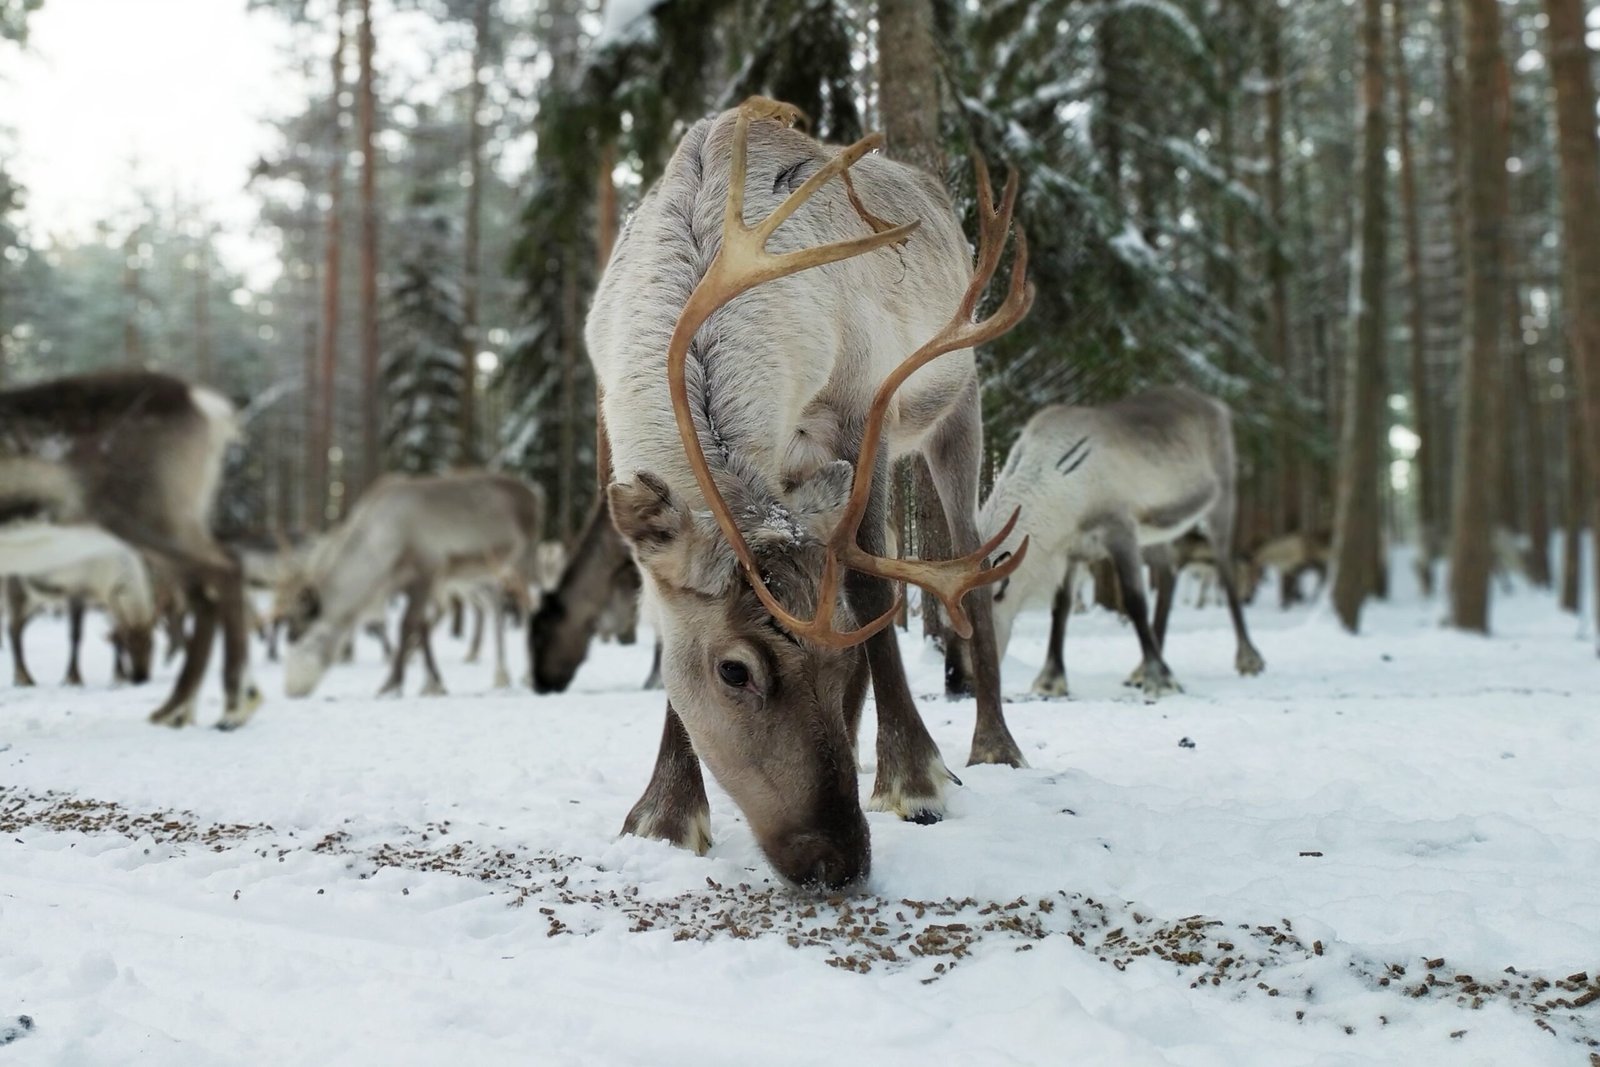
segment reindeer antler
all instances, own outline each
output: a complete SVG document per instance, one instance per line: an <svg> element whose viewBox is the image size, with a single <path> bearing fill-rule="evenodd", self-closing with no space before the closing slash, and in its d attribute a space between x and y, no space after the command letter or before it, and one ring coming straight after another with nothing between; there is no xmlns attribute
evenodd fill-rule
<svg viewBox="0 0 1600 1067"><path fill-rule="evenodd" d="M920 222L892 226L866 210L849 179L849 167L882 143L882 134L871 134L841 151L755 227L746 226L743 215L749 123L759 118L793 123L800 113L794 107L755 96L742 105L736 117L721 248L686 303L669 343L667 367L677 426L696 481L758 598L779 623L796 635L837 648L859 644L891 623L900 606L898 593L888 612L852 631L840 631L833 627L841 569L850 568L895 581L909 581L940 598L955 630L962 638L971 637L971 624L960 602L970 590L1008 576L1026 556L1027 539L1004 565L985 569L984 560L1015 528L1017 512L994 538L971 554L951 561L912 561L875 556L855 543L867 509L884 421L895 392L915 372L940 355L993 340L1019 322L1031 304L1034 290L1026 281L1027 248L1019 230L1009 293L998 310L976 323L971 318L999 263L1010 227L1018 187L1015 172L1009 177L1001 203L995 204L986 166L976 157L980 235L978 259L971 282L951 321L888 376L878 389L869 410L846 511L829 539L815 617L805 621L788 612L767 589L760 569L712 475L693 423L685 373L688 350L697 330L720 307L756 285L906 241ZM780 254L765 248L773 232L835 175L843 178L851 205L873 231L871 235Z"/></svg>

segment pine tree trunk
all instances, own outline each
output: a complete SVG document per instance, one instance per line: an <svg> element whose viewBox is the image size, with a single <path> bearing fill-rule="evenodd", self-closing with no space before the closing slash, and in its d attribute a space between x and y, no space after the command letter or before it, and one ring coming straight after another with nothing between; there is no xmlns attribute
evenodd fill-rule
<svg viewBox="0 0 1600 1067"><path fill-rule="evenodd" d="M376 480L382 468L380 433L382 410L380 393L377 276L378 234L375 139L376 107L373 64L375 43L370 0L360 0L358 116L361 153L360 346L362 394L361 415L363 452L360 486L363 490ZM347 493L346 502L354 499Z"/></svg>
<svg viewBox="0 0 1600 1067"><path fill-rule="evenodd" d="M1556 98L1566 277L1565 307L1569 316L1568 326L1583 435L1575 458L1582 458L1591 479L1600 474L1600 142L1595 127L1596 97L1585 33L1585 6L1582 0L1545 0L1550 36L1549 55ZM1595 584L1591 605L1600 624L1600 493L1591 493L1589 526L1595 549Z"/></svg>
<svg viewBox="0 0 1600 1067"><path fill-rule="evenodd" d="M122 322L124 361L131 366L142 366L144 359L142 341L138 321L141 287L139 277L139 249L142 227L136 226L124 242L124 260L122 276Z"/></svg>
<svg viewBox="0 0 1600 1067"><path fill-rule="evenodd" d="M346 0L339 0L337 7L336 45L331 62L332 82L331 104L333 111L330 136L329 203L325 220L325 242L323 276L323 303L318 350L316 426L310 445L310 476L308 480L308 520L314 529L326 528L329 496L329 460L333 439L335 371L340 321L340 285L341 279L343 172L344 155L341 122L343 107Z"/></svg>
<svg viewBox="0 0 1600 1067"><path fill-rule="evenodd" d="M1362 147L1359 236L1354 260L1357 271L1345 384L1346 390L1339 455L1340 464L1336 501L1331 601L1343 625L1353 633L1358 629L1361 604L1377 589L1380 573L1376 561L1381 542L1383 464L1381 449L1385 447L1384 318L1386 247L1386 138L1382 0L1362 0L1362 78L1361 83Z"/></svg>
<svg viewBox="0 0 1600 1067"><path fill-rule="evenodd" d="M1269 291L1267 310L1268 357L1279 374L1285 400L1279 406L1274 435L1277 475L1274 499L1273 534L1288 533L1292 527L1304 528L1305 517L1296 515L1298 499L1296 453L1290 433L1291 419L1287 403L1295 373L1290 337L1289 266L1286 244L1288 230L1284 186L1284 74L1282 54L1282 21L1278 3L1265 3L1262 28L1263 72L1265 80L1266 142L1265 196L1270 238L1266 250Z"/></svg>
<svg viewBox="0 0 1600 1067"><path fill-rule="evenodd" d="M481 113L483 105L485 52L489 30L489 0L477 0L473 17L474 37L467 118L468 132L467 164L469 175L464 232L464 261L462 287L462 326L460 338L461 373L460 392L460 436L457 460L463 467L479 462L477 376L476 359L479 347L479 312L481 281L481 234L483 158L483 136Z"/></svg>
<svg viewBox="0 0 1600 1067"><path fill-rule="evenodd" d="M1400 163L1399 184L1405 242L1406 285L1409 293L1410 381L1412 408L1412 428L1419 442L1411 463L1412 493L1416 511L1417 537L1417 568L1424 595L1432 597L1437 530L1434 482L1430 468L1434 436L1427 368L1428 335L1426 298L1422 262L1422 240L1415 166L1411 141L1411 106L1409 80L1404 53L1407 26L1403 0L1391 0L1393 72L1396 91L1396 138Z"/></svg>
<svg viewBox="0 0 1600 1067"><path fill-rule="evenodd" d="M887 153L894 158L921 168L942 179L945 162L940 130L940 87L938 77L938 58L933 36L933 12L930 0L880 0L878 18L880 106ZM914 471L912 508L917 537L916 554L923 559L946 559L953 555L947 525L927 463L919 457L912 461ZM922 599L924 635L942 643L943 625L937 603L931 598Z"/></svg>
<svg viewBox="0 0 1600 1067"><path fill-rule="evenodd" d="M616 160L616 146L614 141L609 141L602 146L597 177L597 279L602 275L609 262L615 241L617 228L617 192L613 174ZM603 397L597 380L595 402L597 495L603 499L613 474L610 445L603 412Z"/></svg>
<svg viewBox="0 0 1600 1067"><path fill-rule="evenodd" d="M203 384L213 384L212 343L210 320L210 248L209 233L205 233L196 249L196 264L194 272L195 292L195 374L198 381Z"/></svg>
<svg viewBox="0 0 1600 1067"><path fill-rule="evenodd" d="M1509 80L1501 45L1501 20L1497 0L1463 0L1466 65L1461 112L1474 118L1465 125L1462 171L1464 185L1466 342L1463 355L1457 428L1450 556L1450 623L1459 629L1488 632L1489 589L1492 566L1491 529L1497 470L1495 455L1502 448L1500 402L1502 277L1506 170L1502 115L1509 99L1503 89Z"/></svg>
<svg viewBox="0 0 1600 1067"><path fill-rule="evenodd" d="M1588 473L1584 459L1582 422L1577 399L1569 388L1569 401L1565 407L1566 479L1564 498L1564 542L1560 604L1562 609L1575 614L1579 613L1581 604L1581 576L1582 544Z"/></svg>

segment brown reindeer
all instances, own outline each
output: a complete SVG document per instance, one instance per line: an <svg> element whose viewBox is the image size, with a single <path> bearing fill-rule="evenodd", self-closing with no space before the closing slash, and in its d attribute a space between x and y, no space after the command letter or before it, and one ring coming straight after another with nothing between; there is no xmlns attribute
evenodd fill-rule
<svg viewBox="0 0 1600 1067"><path fill-rule="evenodd" d="M528 635L533 687L538 693L564 692L587 656L590 642L610 629L622 643L631 643L642 581L629 546L612 523L608 504L602 497L591 512L556 583L544 593L530 621ZM652 671L645 688L659 688L659 641Z"/></svg>
<svg viewBox="0 0 1600 1067"><path fill-rule="evenodd" d="M957 633L977 637L979 696L971 762L1023 765L1023 758L1003 720L988 596L968 594L1008 572L986 568L975 515L982 438L973 347L1005 332L1029 307L1025 248L1019 235L1009 294L992 317L974 323L975 308L996 271L1010 228L1015 180L997 207L979 167L981 241L977 268L943 189L925 173L868 153L882 140L875 135L844 149L825 146L790 128L797 111L759 98L692 128L633 217L604 274L586 327L619 480L608 489L612 512L652 591L662 635L668 718L652 782L625 822L625 830L703 850L710 844L701 759L736 800L775 870L796 883L840 887L866 876L871 844L858 795L855 737L870 676L879 721L874 807L920 822L940 819L948 770L916 710L891 624L897 613L896 582L912 582L939 597ZM890 458L912 452L927 456L960 559L944 562L896 560L884 553ZM916 220L895 227L879 217L891 213Z"/></svg>
<svg viewBox="0 0 1600 1067"><path fill-rule="evenodd" d="M224 641L223 678L225 709L218 727L231 730L249 720L261 699L249 677L243 589L239 564L212 538L210 521L226 449L236 432L232 406L220 395L170 376L142 371L116 371L62 379L0 392L0 573L32 575L113 551L119 541L153 556L177 574L194 612L183 664L171 696L150 718L155 723L179 727L193 722L195 693L204 675L220 617Z"/></svg>

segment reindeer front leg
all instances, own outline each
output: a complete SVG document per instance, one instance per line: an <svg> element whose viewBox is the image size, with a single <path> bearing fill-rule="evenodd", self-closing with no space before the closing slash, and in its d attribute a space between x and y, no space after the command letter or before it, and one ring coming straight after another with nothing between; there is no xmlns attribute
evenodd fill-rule
<svg viewBox="0 0 1600 1067"><path fill-rule="evenodd" d="M978 551L984 543L976 524L978 480L982 448L982 426L975 380L937 429L927 458L948 524L955 553L960 557ZM1001 764L1019 768L1028 766L1007 726L1002 710L999 656L993 622L993 591L983 586L969 592L963 602L972 624L971 653L978 712L968 764Z"/></svg>
<svg viewBox="0 0 1600 1067"><path fill-rule="evenodd" d="M1162 656L1160 647L1151 628L1144 583L1143 568L1135 530L1131 523L1118 519L1110 519L1101 528L1104 543L1114 566L1125 611L1133 623L1141 646L1142 661L1126 684L1141 686L1149 702L1167 693L1181 692L1181 688L1173 677Z"/></svg>
<svg viewBox="0 0 1600 1067"><path fill-rule="evenodd" d="M427 624L428 593L427 582L417 580L408 586L405 594L406 602L401 621L399 638L391 662L390 674L379 692L380 696L402 694L404 678L409 658Z"/></svg>
<svg viewBox="0 0 1600 1067"><path fill-rule="evenodd" d="M1051 697L1064 697L1068 695L1068 686L1064 663L1064 645L1069 617L1073 608L1073 590L1075 565L1069 564L1068 571L1052 600L1051 626L1045 662L1031 688L1033 693Z"/></svg>
<svg viewBox="0 0 1600 1067"><path fill-rule="evenodd" d="M22 638L28 619L27 596L20 578L11 577L4 580L7 604L8 632L13 657L14 671L14 685L21 687L31 687L36 684L25 664Z"/></svg>
<svg viewBox="0 0 1600 1067"><path fill-rule="evenodd" d="M712 842L709 827L709 808L701 768L686 731L669 700L662 740L649 785L625 818L623 833L666 841L701 855L708 851Z"/></svg>
<svg viewBox="0 0 1600 1067"><path fill-rule="evenodd" d="M908 683L895 630L891 625L870 637L865 646L878 719L877 774L868 809L893 813L906 820L928 825L940 821L945 813L944 782L954 780L918 711ZM875 619L887 612L895 600L892 582L863 572L851 572L846 579L846 594L858 619ZM879 556L887 550L884 526L888 460L880 458L876 466L872 495L856 541L865 550Z"/></svg>
<svg viewBox="0 0 1600 1067"><path fill-rule="evenodd" d="M69 644L69 661L63 685L82 688L83 684L79 661L81 646L85 606L82 598L74 596L68 599Z"/></svg>

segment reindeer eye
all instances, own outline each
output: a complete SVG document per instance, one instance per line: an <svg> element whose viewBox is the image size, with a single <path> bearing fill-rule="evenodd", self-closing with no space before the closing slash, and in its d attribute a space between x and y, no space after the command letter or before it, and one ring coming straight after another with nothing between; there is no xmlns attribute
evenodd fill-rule
<svg viewBox="0 0 1600 1067"><path fill-rule="evenodd" d="M748 668L742 663L736 660L723 660L718 663L717 672L719 677L723 683L733 688L740 689L745 688L750 683L750 673Z"/></svg>

